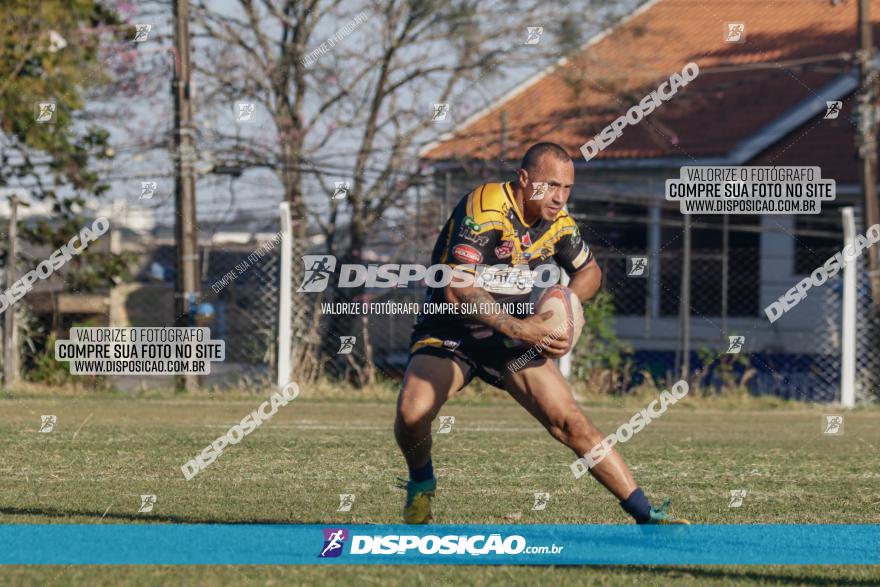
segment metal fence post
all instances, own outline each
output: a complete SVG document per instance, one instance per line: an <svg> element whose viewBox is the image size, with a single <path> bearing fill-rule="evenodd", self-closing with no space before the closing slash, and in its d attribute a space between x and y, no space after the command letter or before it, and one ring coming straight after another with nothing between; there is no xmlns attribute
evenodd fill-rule
<svg viewBox="0 0 880 587"><path fill-rule="evenodd" d="M291 322L292 310L291 306L292 296L292 250L293 242L292 227L289 202L282 202L279 207L280 211L281 240L279 297L278 320L278 352L277 363L278 367L277 384L280 389L289 383L291 371L291 345L292 341Z"/></svg>
<svg viewBox="0 0 880 587"><path fill-rule="evenodd" d="M729 217L726 213L722 218L722 257L721 294L721 325L725 335L728 335L728 298L729 276Z"/></svg>
<svg viewBox="0 0 880 587"><path fill-rule="evenodd" d="M840 402L843 407L853 407L855 403L856 331L856 306L857 266L854 259L847 259L846 248L854 245L855 229L854 211L852 207L845 207L841 209L844 237L844 260L846 264L843 271L843 291L841 341L841 379Z"/></svg>
<svg viewBox="0 0 880 587"><path fill-rule="evenodd" d="M17 328L15 317L15 308L10 304L4 315L4 349L5 353L4 370L4 383L7 388L11 388L18 383L19 375ZM12 195L9 200L10 204L10 216L8 232L8 245L6 275L6 289L10 288L16 279L17 212L18 202L16 196Z"/></svg>

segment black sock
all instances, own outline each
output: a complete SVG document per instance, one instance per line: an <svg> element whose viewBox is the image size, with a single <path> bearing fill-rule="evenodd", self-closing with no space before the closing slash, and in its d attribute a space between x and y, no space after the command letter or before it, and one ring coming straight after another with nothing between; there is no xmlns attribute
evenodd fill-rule
<svg viewBox="0 0 880 587"><path fill-rule="evenodd" d="M650 515L651 505L641 488L638 487L624 500L620 502L621 507L630 515L633 517L637 524L644 524L650 520Z"/></svg>
<svg viewBox="0 0 880 587"><path fill-rule="evenodd" d="M430 458L425 465L414 469L410 467L409 472L410 479L415 482L423 482L432 479L434 476L432 462Z"/></svg>

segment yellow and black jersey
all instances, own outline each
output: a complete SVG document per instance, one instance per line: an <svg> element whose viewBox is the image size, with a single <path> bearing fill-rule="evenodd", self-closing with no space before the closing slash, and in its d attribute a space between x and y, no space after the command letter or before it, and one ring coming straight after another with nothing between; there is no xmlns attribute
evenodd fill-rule
<svg viewBox="0 0 880 587"><path fill-rule="evenodd" d="M532 224L527 224L516 203L509 183L489 183L478 187L459 202L439 235L432 253L431 264L444 264L473 272L467 265L493 266L497 265L526 266L532 271L539 265L555 262L570 275L586 267L593 259L592 253L582 239L576 223L564 210L551 222L540 218ZM528 301L532 288L528 287L518 292L504 289L502 294L486 286L494 300L506 303ZM426 303L447 303L442 288L428 288ZM455 317L445 316L434 321L431 316L421 316L418 325L441 322L446 326Z"/></svg>
<svg viewBox="0 0 880 587"><path fill-rule="evenodd" d="M560 211L553 223L540 219L530 225L526 223L514 199L509 183L489 183L478 187L459 202L440 234L432 253L432 264L447 264L453 267L460 265L527 265L531 269L551 259L570 274L576 273L592 261L592 254L582 239L575 221L564 211Z"/></svg>
<svg viewBox="0 0 880 587"><path fill-rule="evenodd" d="M446 265L479 274L474 281L477 286L482 287L498 302L508 307L528 308L537 293L529 279L519 280L524 271L532 275L539 266L554 263L571 275L588 266L594 260L590 248L583 242L575 221L562 210L552 222L540 218L531 224L527 224L513 197L513 192L509 183L489 183L479 187L459 201L439 235L432 254L431 265ZM412 355L424 354L457 360L467 366L466 378L478 377L495 386L501 387L510 361L521 359L525 343L509 339L490 328L455 310L450 313L420 313L412 333L410 351ZM427 305L442 304L449 305L443 287L429 287L426 298ZM507 312L521 318L531 313L529 309L512 311Z"/></svg>

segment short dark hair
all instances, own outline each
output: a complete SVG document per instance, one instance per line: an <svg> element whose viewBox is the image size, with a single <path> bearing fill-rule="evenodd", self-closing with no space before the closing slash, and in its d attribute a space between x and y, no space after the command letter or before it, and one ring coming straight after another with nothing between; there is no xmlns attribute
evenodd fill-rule
<svg viewBox="0 0 880 587"><path fill-rule="evenodd" d="M558 160L566 162L573 160L564 148L555 143L549 142L542 142L533 145L528 149L523 158L520 167L530 172L534 171L543 155L552 155Z"/></svg>

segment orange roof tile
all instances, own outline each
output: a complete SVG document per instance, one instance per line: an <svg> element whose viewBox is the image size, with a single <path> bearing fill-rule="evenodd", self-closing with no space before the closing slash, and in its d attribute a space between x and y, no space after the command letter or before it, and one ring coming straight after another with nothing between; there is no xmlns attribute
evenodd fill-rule
<svg viewBox="0 0 880 587"><path fill-rule="evenodd" d="M538 78L513 97L503 99L453 132L451 137L424 148L422 156L428 160L491 159L499 158L500 112L507 112L508 126L505 159L518 159L527 145L546 139L561 144L583 162L579 147L690 61L698 63L701 75L635 126L630 126L596 159L717 156L727 154L732 147L804 100L816 96L819 89L851 69L840 54L856 49L856 3L850 0L834 5L827 0L727 0L718 3L701 0L658 0ZM745 22L745 42L725 43L724 36L728 22ZM880 0L872 0L871 8L875 39L880 35ZM737 69L766 62L766 68Z"/></svg>

